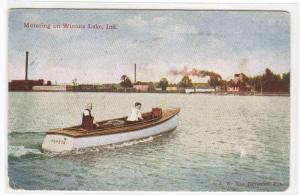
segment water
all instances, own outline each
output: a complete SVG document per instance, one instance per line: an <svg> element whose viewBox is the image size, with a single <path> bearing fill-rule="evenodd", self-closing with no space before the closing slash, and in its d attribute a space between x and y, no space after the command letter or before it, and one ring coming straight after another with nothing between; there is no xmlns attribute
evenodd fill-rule
<svg viewBox="0 0 300 195"><path fill-rule="evenodd" d="M133 94L111 93L16 93L9 93L8 136L8 173L11 188L30 190L88 190L101 191L105 190L186 191L282 191L287 189L289 185L289 173L290 97L223 96L172 94ZM125 143L86 149L59 155L41 153L41 144L46 131L51 128L70 126L80 123L82 110L87 102L93 102L94 106L93 113L96 119L107 119L126 115L136 100L142 102L144 111L148 111L153 107L180 107L181 111L179 119L180 124L176 130L163 135Z"/></svg>

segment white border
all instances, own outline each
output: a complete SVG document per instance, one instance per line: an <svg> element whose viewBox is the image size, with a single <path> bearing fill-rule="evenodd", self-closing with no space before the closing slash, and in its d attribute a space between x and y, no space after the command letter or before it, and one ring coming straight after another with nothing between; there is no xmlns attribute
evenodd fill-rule
<svg viewBox="0 0 300 195"><path fill-rule="evenodd" d="M0 146L1 160L0 173L2 173L2 177L0 177L0 186L1 194L4 193L5 187L6 189L7 168L7 133L7 93L8 95L7 89L8 91L7 84L7 30L8 26L7 21L7 6L5 3L3 6L1 2L0 20L1 18L0 24L4 25L0 27L0 32L1 36L0 37L0 43L2 43L1 47L0 48L0 68L1 66L0 73L0 100L1 98L0 105L0 126L1 124L0 133L1 133L0 138Z"/></svg>
<svg viewBox="0 0 300 195"><path fill-rule="evenodd" d="M33 1L21 0L9 0L8 6L1 1L0 22L3 26L0 28L1 36L0 42L2 43L0 60L1 60L0 80L1 98L0 106L1 110L0 116L1 132L1 143L0 148L2 156L4 160L1 167L0 171L3 175L0 178L0 185L1 193L18 194L21 192L28 194L48 194L52 193L67 194L80 194L84 193L89 194L151 194L158 194L158 192L123 192L117 191L113 192L97 191L85 192L87 191L12 191L7 188L8 184L7 177L7 96L7 46L8 8L57 8L90 9L178 9L193 10L197 9L204 10L276 10L287 11L290 13L291 21L291 102L291 129L290 134L291 138L290 149L290 186L287 191L283 192L201 192L201 194L290 194L290 195L299 193L299 180L297 186L297 179L296 174L299 173L297 154L299 154L299 133L296 131L299 130L299 117L298 113L300 104L298 103L299 97L299 54L299 21L298 17L299 5L297 1L289 0L272 0L254 1L255 4L245 1L236 0L217 2L212 3L207 1L201 0L197 2L190 0L186 1L180 0L176 0L171 3L159 1L144 1L137 3L139 1L129 2L123 0L115 1L102 1L90 0L86 1L82 0L55 0L49 1L37 0ZM160 192L164 194L199 194L196 192L177 191L179 192Z"/></svg>

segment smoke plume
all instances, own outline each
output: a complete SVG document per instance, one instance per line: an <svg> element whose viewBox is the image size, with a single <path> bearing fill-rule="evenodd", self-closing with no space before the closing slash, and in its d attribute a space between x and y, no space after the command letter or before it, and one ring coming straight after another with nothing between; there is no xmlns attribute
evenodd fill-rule
<svg viewBox="0 0 300 195"><path fill-rule="evenodd" d="M174 69L169 72L170 74L175 76L179 75L186 76L194 76L203 78L207 76L211 77L215 77L221 79L222 79L221 75L220 75L217 73L209 71L203 70L199 70L195 68L194 68L191 70L190 70L186 67L185 66L182 70L178 70Z"/></svg>

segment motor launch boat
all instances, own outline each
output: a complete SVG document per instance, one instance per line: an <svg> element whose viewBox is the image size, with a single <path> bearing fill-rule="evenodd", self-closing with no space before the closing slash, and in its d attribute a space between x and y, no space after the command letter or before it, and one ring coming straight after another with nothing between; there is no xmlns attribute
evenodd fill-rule
<svg viewBox="0 0 300 195"><path fill-rule="evenodd" d="M178 123L178 115L180 111L180 108L172 109L167 109L163 110L160 108L153 108L151 112L147 112L142 114L144 120L131 123L126 122L126 117L119 118L97 122L93 124L94 128L90 129L83 128L83 126L81 125L63 128L52 129L47 132L43 142L42 147L43 151L48 152L59 152L70 151L76 149L119 143L133 140L138 139L146 138L151 136L161 134L173 130L177 127Z"/></svg>

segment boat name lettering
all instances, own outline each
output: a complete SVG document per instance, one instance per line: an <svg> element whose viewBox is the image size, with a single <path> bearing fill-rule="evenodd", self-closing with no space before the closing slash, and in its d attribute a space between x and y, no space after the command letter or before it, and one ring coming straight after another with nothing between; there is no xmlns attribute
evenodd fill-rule
<svg viewBox="0 0 300 195"><path fill-rule="evenodd" d="M66 142L62 140L57 140L51 139L52 144L53 143L60 144L65 144Z"/></svg>

